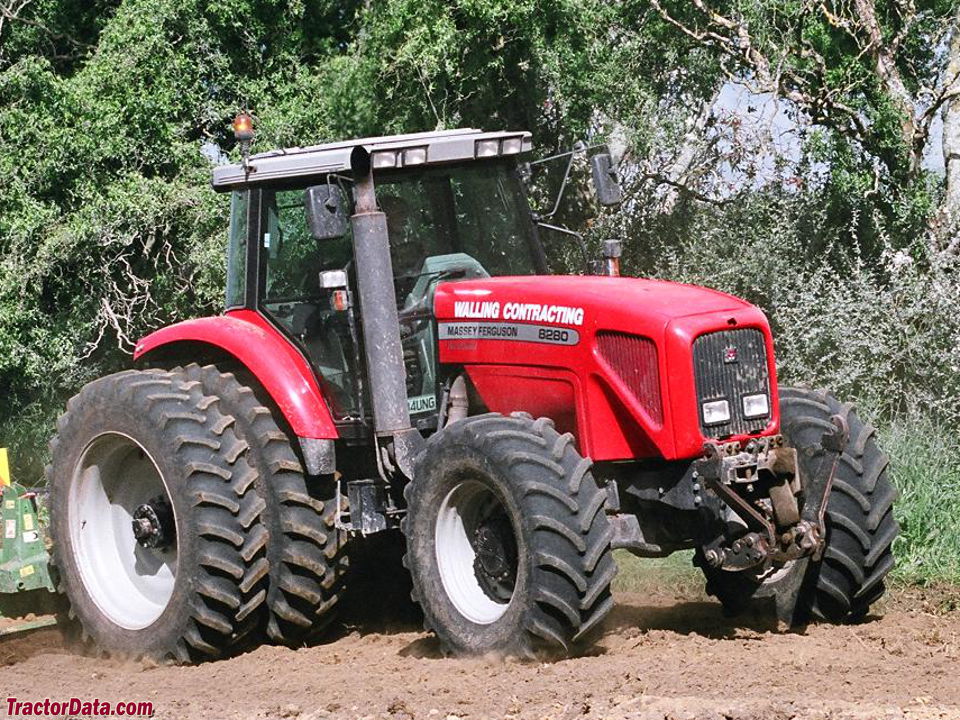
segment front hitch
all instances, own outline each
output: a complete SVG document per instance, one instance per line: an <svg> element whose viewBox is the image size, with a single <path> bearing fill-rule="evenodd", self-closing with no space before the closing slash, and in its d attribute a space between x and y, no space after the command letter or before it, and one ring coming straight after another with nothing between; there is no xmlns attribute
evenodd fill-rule
<svg viewBox="0 0 960 720"><path fill-rule="evenodd" d="M730 571L740 571L774 562L783 563L807 557L817 561L822 557L826 538L826 509L840 457L849 440L849 430L842 416L831 416L833 428L822 435L820 444L824 451L835 454L818 503L800 509L796 496L810 489L808 480L800 475L796 449L785 445L781 436L753 439L746 443L705 443L703 457L695 463L693 478L701 481L746 525L747 533L732 538L725 532L704 547L704 559L713 567ZM766 496L758 489L765 485Z"/></svg>

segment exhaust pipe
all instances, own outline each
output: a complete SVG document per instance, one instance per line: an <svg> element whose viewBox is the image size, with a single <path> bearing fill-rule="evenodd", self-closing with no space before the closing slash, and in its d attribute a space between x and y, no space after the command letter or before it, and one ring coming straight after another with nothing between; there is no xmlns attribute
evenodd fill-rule
<svg viewBox="0 0 960 720"><path fill-rule="evenodd" d="M411 427L407 401L405 372L396 303L386 215L377 209L373 177L369 167L369 156L363 148L356 148L351 158L354 174L355 213L351 217L356 270L360 305L363 316L362 326L375 429L378 436L388 436Z"/></svg>
<svg viewBox="0 0 960 720"><path fill-rule="evenodd" d="M622 242L618 239L609 239L604 241L603 246L604 268L604 274L615 277L620 276L620 260L622 252Z"/></svg>
<svg viewBox="0 0 960 720"><path fill-rule="evenodd" d="M351 217L359 302L363 316L362 327L375 433L378 437L392 437L394 441L394 456L401 471L412 480L412 457L422 444L423 438L411 425L407 401L406 378L389 243L386 215L377 209L375 191L368 152L363 147L355 147L351 155L351 166L354 172L355 213Z"/></svg>

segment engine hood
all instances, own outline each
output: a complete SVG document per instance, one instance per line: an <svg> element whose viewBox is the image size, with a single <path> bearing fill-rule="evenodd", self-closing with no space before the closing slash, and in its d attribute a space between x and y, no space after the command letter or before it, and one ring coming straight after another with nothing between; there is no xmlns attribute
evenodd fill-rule
<svg viewBox="0 0 960 720"><path fill-rule="evenodd" d="M662 330L671 320L687 316L728 311L734 313L754 308L750 304L730 295L710 289L678 283L638 278L595 276L521 276L459 281L441 283L436 291L435 310L438 319L512 320L564 326L639 332L638 322L651 331L655 325Z"/></svg>
<svg viewBox="0 0 960 720"><path fill-rule="evenodd" d="M676 459L698 457L706 440L700 426L700 407L693 357L694 343L703 335L724 331L734 334L751 329L763 333L772 408L777 408L773 346L767 319L758 308L730 295L699 287L669 282L623 277L537 276L462 280L439 283L434 302L440 363L464 369L486 409L505 414L518 410L553 419L558 430L574 433L582 453L600 461L650 457ZM769 434L778 431L775 414L762 433ZM731 351L738 353L737 341L731 340Z"/></svg>

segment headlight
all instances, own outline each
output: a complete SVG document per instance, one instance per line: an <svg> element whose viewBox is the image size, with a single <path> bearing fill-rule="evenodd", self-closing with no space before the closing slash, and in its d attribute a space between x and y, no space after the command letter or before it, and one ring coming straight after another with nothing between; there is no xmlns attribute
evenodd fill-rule
<svg viewBox="0 0 960 720"><path fill-rule="evenodd" d="M726 399L702 403L703 421L705 425L714 425L729 422L730 418L730 413L729 404Z"/></svg>
<svg viewBox="0 0 960 720"><path fill-rule="evenodd" d="M743 396L742 401L743 411L744 417L749 419L763 417L769 415L769 401L766 393Z"/></svg>

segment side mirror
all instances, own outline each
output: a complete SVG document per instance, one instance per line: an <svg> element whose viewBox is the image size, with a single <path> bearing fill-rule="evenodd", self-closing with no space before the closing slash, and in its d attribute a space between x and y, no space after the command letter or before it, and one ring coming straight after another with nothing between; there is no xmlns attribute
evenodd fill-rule
<svg viewBox="0 0 960 720"><path fill-rule="evenodd" d="M330 240L342 237L347 233L349 226L349 218L346 197L341 187L335 182L330 182L326 184L308 187L305 194L306 213L311 234L316 240Z"/></svg>
<svg viewBox="0 0 960 720"><path fill-rule="evenodd" d="M602 206L610 206L618 204L622 197L622 191L617 178L609 152L603 152L592 156L590 160L592 172L592 178L598 201Z"/></svg>

